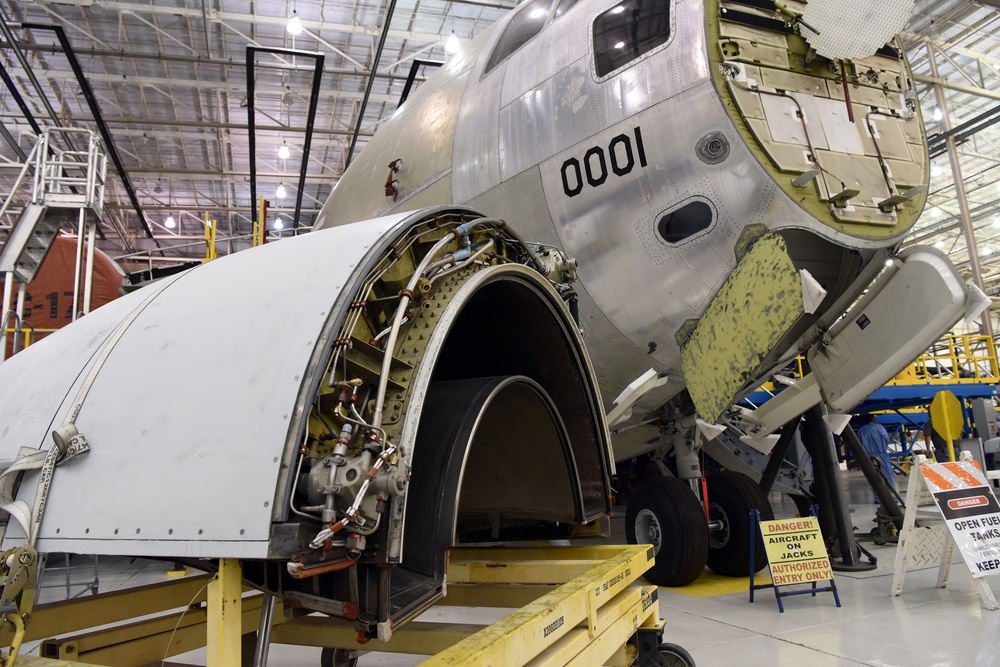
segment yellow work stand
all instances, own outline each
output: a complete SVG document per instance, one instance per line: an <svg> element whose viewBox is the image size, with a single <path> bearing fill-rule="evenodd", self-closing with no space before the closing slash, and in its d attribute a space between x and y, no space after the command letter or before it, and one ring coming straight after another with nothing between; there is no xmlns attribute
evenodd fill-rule
<svg viewBox="0 0 1000 667"><path fill-rule="evenodd" d="M346 652L371 651L432 655L424 665L654 665L654 654L669 654L677 664L694 665L682 648L659 644L664 624L659 617L656 587L636 583L653 561L653 549L647 545L598 545L594 546L456 548L451 550L447 595L440 605L517 608L513 612L490 626L413 621L394 632L390 641L357 645L357 631L343 620L318 616L286 617L278 603L271 629L271 643L328 647L342 657ZM239 561L223 559L218 575L193 577L135 589L36 607L24 641L60 636L42 643L42 658L18 657L15 665L35 667L81 663L122 667L145 665L208 645L208 663L214 667L240 666L245 637L257 629L266 595L243 591ZM81 632L107 623L118 623L113 628ZM0 635L0 644L9 646L11 634ZM155 618L133 619L159 613Z"/></svg>

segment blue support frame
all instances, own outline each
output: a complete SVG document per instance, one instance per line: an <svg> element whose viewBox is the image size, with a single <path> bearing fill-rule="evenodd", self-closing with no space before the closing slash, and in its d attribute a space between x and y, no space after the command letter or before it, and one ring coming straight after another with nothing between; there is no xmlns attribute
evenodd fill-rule
<svg viewBox="0 0 1000 667"><path fill-rule="evenodd" d="M914 446L918 443L921 431L929 418L928 408L934 397L939 391L950 391L961 401L965 415L966 427L962 437L971 437L972 413L966 406L966 399L983 398L993 398L1000 384L971 384L967 383L941 384L917 383L915 384L888 385L880 388L854 409L855 413L881 412L876 420L890 432L890 438L906 426L915 428L918 432L908 441L900 435L899 441L904 444L901 452L890 452L891 458L902 458L910 455ZM753 392L744 399L743 404L748 407L762 405L775 395L767 391L762 390ZM907 413L900 412L901 409L923 407L923 410Z"/></svg>

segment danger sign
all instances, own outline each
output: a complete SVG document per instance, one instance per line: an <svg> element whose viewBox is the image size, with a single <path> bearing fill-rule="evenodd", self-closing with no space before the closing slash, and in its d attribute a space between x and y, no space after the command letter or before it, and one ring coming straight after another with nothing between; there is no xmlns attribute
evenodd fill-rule
<svg viewBox="0 0 1000 667"><path fill-rule="evenodd" d="M997 573L1000 569L1000 506L982 473L974 462L953 462L940 464L923 464L921 471L954 539L974 577L981 577Z"/></svg>
<svg viewBox="0 0 1000 667"><path fill-rule="evenodd" d="M804 517L788 520L761 521L760 526L774 586L830 580L833 576L824 541L816 517Z"/></svg>

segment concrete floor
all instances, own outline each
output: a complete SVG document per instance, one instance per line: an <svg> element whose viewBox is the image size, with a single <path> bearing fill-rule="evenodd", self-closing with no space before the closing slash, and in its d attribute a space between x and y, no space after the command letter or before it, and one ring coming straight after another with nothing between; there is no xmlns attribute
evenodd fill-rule
<svg viewBox="0 0 1000 667"><path fill-rule="evenodd" d="M843 607L836 608L832 594L784 598L785 612L780 614L771 591L757 591L755 604L747 601L747 581L704 576L691 586L675 589L660 588L660 612L667 624L664 639L686 648L700 667L738 664L742 666L897 665L902 667L1000 665L1000 612L983 609L968 571L957 555L947 589L935 589L936 567L909 571L903 596L891 599L889 592L896 546L877 546L868 541L862 544L879 559L876 570L860 573L835 573ZM100 564L100 588L102 592L164 580L169 563L115 560ZM863 535L874 526L872 494L859 472L847 472L845 476L855 529ZM489 624L506 612L493 609L452 609L435 607L421 619ZM273 645L268 664L292 667L317 667L320 649ZM420 657L370 653L363 655L358 665L414 665ZM60 585L42 590L42 601L65 598L62 573L52 570L43 583ZM87 560L76 557L72 581L89 581L94 573ZM771 497L778 518L795 516L793 503L777 494ZM170 659L171 664L206 665L204 649ZM624 534L624 508L620 508L612 524L613 535ZM995 594L1000 595L1000 580L987 578ZM897 475L897 488L905 495L906 478ZM85 590L79 583L72 588L73 594Z"/></svg>

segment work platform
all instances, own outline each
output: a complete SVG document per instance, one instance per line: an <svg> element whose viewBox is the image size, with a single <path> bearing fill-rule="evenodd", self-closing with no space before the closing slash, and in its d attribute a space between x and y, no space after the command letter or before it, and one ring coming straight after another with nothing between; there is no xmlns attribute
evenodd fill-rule
<svg viewBox="0 0 1000 667"><path fill-rule="evenodd" d="M742 667L773 667L777 665L895 665L909 667L933 667L937 665L990 665L995 654L995 638L1000 631L1000 612L983 612L976 591L958 558L948 588L936 589L937 565L909 572L904 597L892 598L889 594L896 545L868 545L878 558L880 567L869 572L837 573L837 582L844 607L836 608L827 596L799 596L784 615L773 604L747 604L747 579L723 577L706 572L696 583L682 588L659 588L659 616L666 620L665 639L681 644L700 666L738 664ZM163 582L171 566L168 562L138 561L131 566L123 559L102 560L101 589L111 591L123 581ZM875 510L869 485L858 470L845 473L845 484L854 522L861 529L872 525ZM284 667L315 667L320 664L321 651L312 647L272 644L269 665ZM492 623L504 610L456 607L449 609L432 608L426 616L445 616L454 621ZM359 658L358 667L412 667L421 658L402 654L369 654ZM777 518L793 518L798 510L789 497L773 492L770 497ZM208 666L204 649L166 659L168 664L189 663ZM624 505L619 505L612 519L612 539L624 539ZM897 476L898 490L904 494L908 477ZM89 577L88 561L81 566L80 580ZM177 604L185 606L203 582ZM990 577L995 592L1000 596L1000 582ZM53 599L60 589L48 589L46 599ZM928 640L930 627L936 628Z"/></svg>
<svg viewBox="0 0 1000 667"><path fill-rule="evenodd" d="M259 620L271 618L270 643L327 647L322 664L345 664L351 653L370 651L430 655L426 665L654 665L661 650L671 657L667 664L690 664L681 648L659 645L663 629L656 587L636 583L653 561L653 549L647 545L597 545L593 546L457 548L451 551L447 596L441 606L519 608L490 626L416 620L393 632L390 641L359 644L357 631L345 620L286 611L278 600L271 611L268 596L243 589L238 561L222 560L218 574L187 577L166 583L39 606L32 613L22 642L51 638L41 643L40 657L18 657L14 664L27 666L93 664L121 667L148 665L208 645L208 663L216 667L240 666L254 646L254 631L270 625ZM5 626L0 643L9 647L14 635Z"/></svg>

